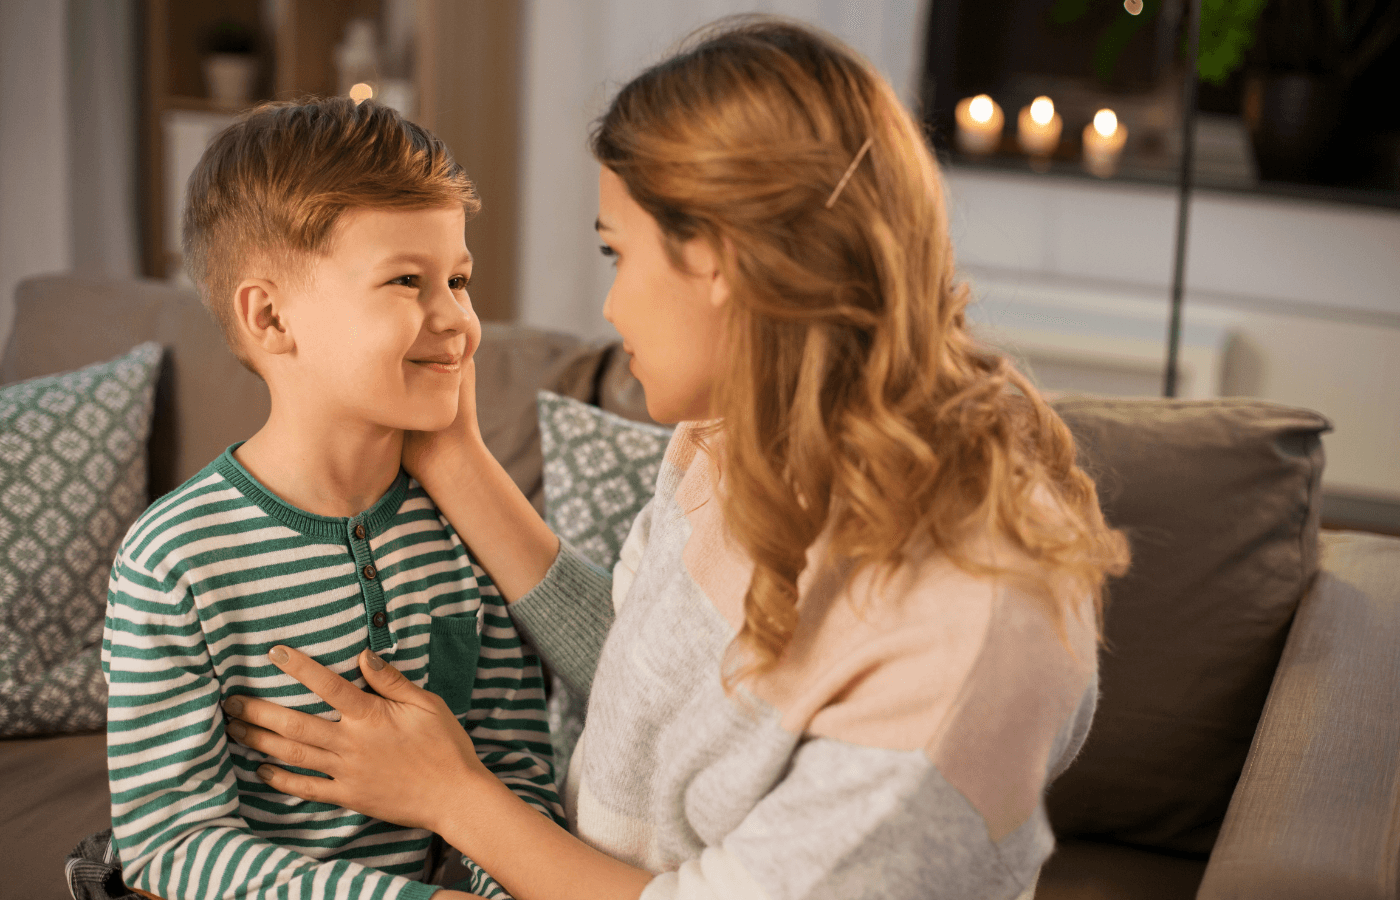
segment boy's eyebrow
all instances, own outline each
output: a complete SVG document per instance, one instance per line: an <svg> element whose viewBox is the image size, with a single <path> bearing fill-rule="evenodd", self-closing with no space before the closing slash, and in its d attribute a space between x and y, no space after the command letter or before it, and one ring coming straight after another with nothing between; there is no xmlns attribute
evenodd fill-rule
<svg viewBox="0 0 1400 900"><path fill-rule="evenodd" d="M595 220L594 227L596 231L600 232L605 231L612 231L611 226L605 223L599 218Z"/></svg>
<svg viewBox="0 0 1400 900"><path fill-rule="evenodd" d="M435 261L430 255L411 252L397 253L380 261L377 266L388 267L408 263L414 263L426 266ZM456 260L452 265L474 265L474 258L469 251L464 251L463 255Z"/></svg>

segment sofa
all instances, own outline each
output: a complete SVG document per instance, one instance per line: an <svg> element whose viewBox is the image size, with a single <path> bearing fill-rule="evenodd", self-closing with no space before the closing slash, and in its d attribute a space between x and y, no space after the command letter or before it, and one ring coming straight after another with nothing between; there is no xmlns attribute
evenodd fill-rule
<svg viewBox="0 0 1400 900"><path fill-rule="evenodd" d="M1127 532L1135 555L1130 572L1110 584L1101 661L1101 703L1089 739L1075 764L1050 788L1046 806L1059 843L1035 890L1040 900L1183 900L1187 898L1396 898L1400 887L1400 538L1320 529L1321 434L1330 426L1318 413L1244 399L1199 402L1063 397L1054 404L1076 436L1082 463L1096 480L1109 521ZM56 275L29 279L17 287L13 331L0 362L0 428L9 428L4 398L21 383L119 357L150 340L164 349L150 378L149 431L141 432L144 502L177 486L234 441L252 435L269 411L265 387L232 358L193 292L169 284ZM540 388L592 404L630 420L647 421L644 400L620 347L521 326L487 323L477 358L479 412L486 440L528 497L543 511L546 467L535 413ZM81 837L108 825L104 737L99 728L55 725L0 740L0 853L6 860L3 895L46 900L66 897L62 859ZM26 627L9 616L4 629Z"/></svg>

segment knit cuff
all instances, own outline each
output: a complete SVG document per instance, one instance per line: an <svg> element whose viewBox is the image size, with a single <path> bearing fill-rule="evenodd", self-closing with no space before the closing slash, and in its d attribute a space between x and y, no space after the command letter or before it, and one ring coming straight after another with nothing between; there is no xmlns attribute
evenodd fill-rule
<svg viewBox="0 0 1400 900"><path fill-rule="evenodd" d="M536 648L547 665L581 698L587 699L604 641L613 622L612 581L610 575L587 560L571 545L561 539L559 553L540 583L508 607L512 620L530 643Z"/></svg>

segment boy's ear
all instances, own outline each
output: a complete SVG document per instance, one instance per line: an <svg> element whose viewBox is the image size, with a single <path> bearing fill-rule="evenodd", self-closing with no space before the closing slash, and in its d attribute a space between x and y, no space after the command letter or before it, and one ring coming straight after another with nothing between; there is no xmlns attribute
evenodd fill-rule
<svg viewBox="0 0 1400 900"><path fill-rule="evenodd" d="M238 284L234 297L234 308L239 330L244 341L270 354L281 354L289 352L295 348L295 343L287 322L283 318L283 305L284 295L272 280L261 278L248 278Z"/></svg>

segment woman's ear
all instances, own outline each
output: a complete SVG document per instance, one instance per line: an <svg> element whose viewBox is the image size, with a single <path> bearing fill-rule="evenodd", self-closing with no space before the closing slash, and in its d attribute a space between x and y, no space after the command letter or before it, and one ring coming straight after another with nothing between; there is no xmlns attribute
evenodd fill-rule
<svg viewBox="0 0 1400 900"><path fill-rule="evenodd" d="M725 273L732 271L736 258L734 244L730 236L726 235L721 238L721 248L715 260L715 266L712 275L711 293L710 300L715 307L723 307L728 303L730 296L730 287Z"/></svg>
<svg viewBox="0 0 1400 900"><path fill-rule="evenodd" d="M241 282L235 290L234 301L235 316L240 336L247 346L257 348L267 353L277 355L287 353L295 348L295 342L284 314L285 295L274 281L262 278L249 278Z"/></svg>

